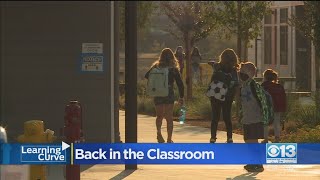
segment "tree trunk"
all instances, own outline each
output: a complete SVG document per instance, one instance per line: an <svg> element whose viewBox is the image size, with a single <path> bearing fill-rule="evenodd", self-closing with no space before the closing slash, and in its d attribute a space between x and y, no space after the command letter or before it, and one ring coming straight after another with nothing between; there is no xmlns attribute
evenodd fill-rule
<svg viewBox="0 0 320 180"><path fill-rule="evenodd" d="M237 54L240 61L241 63L242 61L241 55L242 57L241 48L242 50L241 46L242 42L241 44L241 34L242 36L241 31L241 3L242 3L241 1L237 1L237 13L238 13L237 17L238 17L237 21L238 25L237 30ZM235 101L236 105L236 117L239 118L240 110L239 100L238 99Z"/></svg>
<svg viewBox="0 0 320 180"><path fill-rule="evenodd" d="M244 57L243 59L245 63L246 62L248 61L248 47L249 41L247 38L245 41L244 39L244 44L243 48L244 52L243 51ZM252 59L249 60L252 62Z"/></svg>
<svg viewBox="0 0 320 180"><path fill-rule="evenodd" d="M184 33L184 41L186 53L186 76L187 94L186 99L187 101L192 99L192 79L191 62L191 46L190 41L189 32L185 32L187 33Z"/></svg>
<svg viewBox="0 0 320 180"><path fill-rule="evenodd" d="M319 86L320 86L319 82L320 84L320 55L317 55L316 53L316 86L318 90L320 90Z"/></svg>
<svg viewBox="0 0 320 180"><path fill-rule="evenodd" d="M242 58L241 55L242 57L241 48L241 43L242 45L241 40L241 3L243 2L239 1L237 3L237 9L238 17L237 21L238 25L237 30L237 54L241 62L242 62Z"/></svg>

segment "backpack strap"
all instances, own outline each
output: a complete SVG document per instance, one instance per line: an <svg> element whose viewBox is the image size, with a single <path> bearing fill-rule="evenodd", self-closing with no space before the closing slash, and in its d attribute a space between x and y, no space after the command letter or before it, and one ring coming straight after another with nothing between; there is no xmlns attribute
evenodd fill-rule
<svg viewBox="0 0 320 180"><path fill-rule="evenodd" d="M257 101L260 108L262 108L262 106L261 99L258 97L257 92L257 86L256 88L257 84L253 79L250 83L251 93L252 91L253 95Z"/></svg>
<svg viewBox="0 0 320 180"><path fill-rule="evenodd" d="M262 86L253 80L252 81L250 84L253 95L255 96L260 107L262 111L263 119L262 119L264 124L266 125L267 124L273 119L273 110L270 106L269 102L267 98L268 98L265 92L265 91Z"/></svg>

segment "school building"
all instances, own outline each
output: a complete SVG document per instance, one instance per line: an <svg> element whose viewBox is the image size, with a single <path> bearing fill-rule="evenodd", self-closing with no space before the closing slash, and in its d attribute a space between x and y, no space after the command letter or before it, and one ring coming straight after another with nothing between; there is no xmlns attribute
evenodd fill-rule
<svg viewBox="0 0 320 180"><path fill-rule="evenodd" d="M304 16L303 1L273 1L271 8L272 8L272 13L264 17L263 21L262 35L249 43L253 46L248 49L248 59L252 60L256 65L258 69L257 78L261 79L263 71L269 68L276 70L279 74L280 79L284 84L286 90L291 91L309 91L314 92L319 86L319 63L316 62L315 49L311 41L308 39L299 31L294 27L289 25L289 21L292 15L302 19Z"/></svg>

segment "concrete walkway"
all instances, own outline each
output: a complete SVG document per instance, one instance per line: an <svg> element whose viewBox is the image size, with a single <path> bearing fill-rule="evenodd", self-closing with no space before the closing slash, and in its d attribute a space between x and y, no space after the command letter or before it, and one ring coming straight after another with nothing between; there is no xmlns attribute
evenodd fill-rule
<svg viewBox="0 0 320 180"><path fill-rule="evenodd" d="M244 170L242 165L138 165L138 170L132 171L124 170L124 165L96 165L92 167L83 166L84 170L81 174L81 180L104 180L111 179L115 180L120 179L156 179L169 179L176 180L181 179L185 180L188 179L192 180L196 179L229 180L238 180L242 179L249 180L268 180L289 179L291 180L304 178L310 180L316 179L320 180L320 165L286 165L282 166L278 165L265 165L265 171L261 173L248 173ZM173 140L176 143L194 143L207 143L210 137L210 129L186 125L180 125L175 121ZM156 118L144 115L138 115L138 142L145 143L152 142L156 142L156 136L155 119ZM120 128L122 139L124 135L124 120L125 118L123 110L120 113ZM217 142L226 142L226 132L218 132L217 138L218 136ZM241 135L234 134L234 142L243 142ZM162 129L165 140L166 138L166 124L164 119Z"/></svg>

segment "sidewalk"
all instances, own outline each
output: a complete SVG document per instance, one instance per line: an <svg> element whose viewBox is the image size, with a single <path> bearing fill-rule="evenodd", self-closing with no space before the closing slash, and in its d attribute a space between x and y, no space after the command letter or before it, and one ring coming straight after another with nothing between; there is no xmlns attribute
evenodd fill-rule
<svg viewBox="0 0 320 180"><path fill-rule="evenodd" d="M138 170L134 171L124 171L124 165L96 165L92 167L82 167L87 169L81 172L81 180L104 180L111 179L115 180L120 179L153 179L170 179L174 180L183 179L193 179L232 180L259 180L257 179L268 180L289 179L291 180L305 178L309 180L320 180L320 165L290 165L281 166L279 165L265 165L265 171L261 173L248 173L243 169L243 165L138 165ZM178 122L174 122L174 130L173 141L176 143L190 143L194 142L199 143L207 143L210 137L210 129L185 125L179 125ZM145 143L156 142L156 136L155 119L156 118L144 115L138 115L138 142ZM125 118L123 110L120 113L120 130L122 139L124 142L124 120ZM217 137L217 142L226 142L226 132L219 131ZM234 134L234 142L243 142L242 136L240 135ZM166 122L164 119L162 131L164 137L166 140Z"/></svg>

